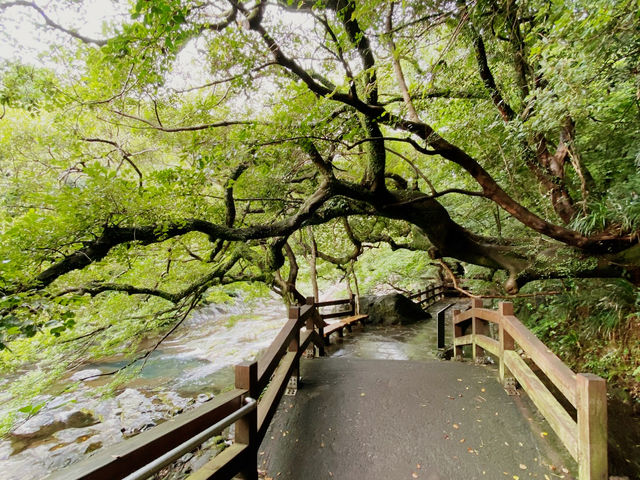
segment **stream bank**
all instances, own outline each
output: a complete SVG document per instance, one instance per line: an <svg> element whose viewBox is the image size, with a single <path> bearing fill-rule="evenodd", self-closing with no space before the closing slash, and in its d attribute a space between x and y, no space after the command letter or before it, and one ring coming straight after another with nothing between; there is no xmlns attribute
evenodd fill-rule
<svg viewBox="0 0 640 480"><path fill-rule="evenodd" d="M268 346L287 319L286 308L279 297L273 296L256 302L246 303L240 298L232 305L209 304L196 311L142 363L132 366L141 368L137 376L123 385L110 396L98 395L98 391L112 380L110 376L95 376L117 370L128 363L130 359L120 356L97 359L68 374L53 390L42 394L33 399L33 405L44 405L35 415L24 417L9 435L0 441L0 468L3 480L27 480L44 478L48 474L79 460L87 454L114 444L148 429L183 411L203 403L232 387L234 380L233 366L240 362L253 359ZM217 438L211 444L223 446L223 439ZM153 345L154 339L148 339L144 345Z"/></svg>

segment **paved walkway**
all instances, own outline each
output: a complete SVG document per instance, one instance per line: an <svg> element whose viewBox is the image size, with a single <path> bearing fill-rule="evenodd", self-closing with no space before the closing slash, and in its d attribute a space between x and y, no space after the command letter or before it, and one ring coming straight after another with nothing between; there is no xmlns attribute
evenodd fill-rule
<svg viewBox="0 0 640 480"><path fill-rule="evenodd" d="M259 466L267 478L294 480L361 480L425 479L429 480L516 479L538 478L543 479L574 478L562 470L562 459L567 460L567 454L551 447L552 433L522 399L507 396L496 379L495 369L456 362L439 361L373 360L341 357L303 360L301 366L303 382L295 397L284 397L259 452Z"/></svg>

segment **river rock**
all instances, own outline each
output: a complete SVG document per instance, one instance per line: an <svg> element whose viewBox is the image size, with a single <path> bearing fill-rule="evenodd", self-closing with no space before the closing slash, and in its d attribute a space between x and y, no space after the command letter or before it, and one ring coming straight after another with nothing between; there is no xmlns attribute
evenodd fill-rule
<svg viewBox="0 0 640 480"><path fill-rule="evenodd" d="M92 380L103 373L100 369L86 369L75 372L70 379L72 381L83 381Z"/></svg>
<svg viewBox="0 0 640 480"><path fill-rule="evenodd" d="M13 436L27 438L43 438L49 436L58 431L67 428L80 428L96 424L98 420L94 418L91 413L79 410L72 411L46 411L32 417L15 429L12 433Z"/></svg>
<svg viewBox="0 0 640 480"><path fill-rule="evenodd" d="M136 389L127 388L121 394L116 397L117 404L121 410L120 418L122 426L121 431L124 437L128 437L150 428L156 425L158 419L162 418L153 402L153 399L146 396Z"/></svg>
<svg viewBox="0 0 640 480"><path fill-rule="evenodd" d="M364 296L360 298L360 313L369 315L368 323L380 325L408 325L431 318L430 314L424 311L414 302L399 293L393 293L380 296Z"/></svg>

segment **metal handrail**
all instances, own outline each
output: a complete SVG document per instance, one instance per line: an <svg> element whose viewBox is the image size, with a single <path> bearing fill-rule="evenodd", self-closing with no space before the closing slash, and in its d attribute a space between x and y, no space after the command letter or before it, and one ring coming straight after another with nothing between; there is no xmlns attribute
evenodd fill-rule
<svg viewBox="0 0 640 480"><path fill-rule="evenodd" d="M235 411L235 412L183 443L141 468L127 476L122 480L142 480L147 478L192 450L204 442L241 418L248 413L257 408L257 401L250 397L245 398L246 405Z"/></svg>

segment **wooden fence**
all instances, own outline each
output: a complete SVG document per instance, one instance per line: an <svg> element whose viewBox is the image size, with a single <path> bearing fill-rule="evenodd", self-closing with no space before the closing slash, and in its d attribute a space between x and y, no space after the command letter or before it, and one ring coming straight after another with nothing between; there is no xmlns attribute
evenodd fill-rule
<svg viewBox="0 0 640 480"><path fill-rule="evenodd" d="M463 345L471 345L473 359L479 361L488 351L499 363L499 377L502 384L508 386L517 381L527 393L578 463L580 480L606 480L608 476L607 453L607 405L605 380L593 374L575 374L513 315L513 303L501 302L497 311L482 308L482 299L473 299L471 309L463 312L454 309L453 320L455 358L462 359ZM536 365L578 412L576 421L516 351L516 345L521 349L528 359ZM497 339L490 331L490 324L497 325Z"/></svg>
<svg viewBox="0 0 640 480"><path fill-rule="evenodd" d="M423 309L427 309L434 303L438 300L445 297L449 292L450 288L444 285L440 285L432 284L425 289L416 293L409 295L408 298L412 300L416 303L420 305Z"/></svg>
<svg viewBox="0 0 640 480"><path fill-rule="evenodd" d="M235 436L233 444L188 478L192 480L229 479L236 475L253 480L257 479L257 449L265 435L270 422L288 385L296 384L299 377L299 358L313 343L322 356L324 349L322 331L324 324L311 298L310 304L290 308L288 320L269 347L257 361L238 364L235 368L235 388L218 396L209 402L121 443L108 447L84 460L53 474L49 479L71 480L90 479L94 480L135 479L146 478L199 444L192 445L194 437L202 438L201 443L229 425L235 422ZM160 457L166 457L167 462L156 462ZM147 468L148 464L153 464L155 469Z"/></svg>
<svg viewBox="0 0 640 480"><path fill-rule="evenodd" d="M307 304L313 304L318 310L324 326L320 331L320 335L324 338L325 345L330 345L330 336L336 332L339 337L343 337L345 329L351 332L354 324L361 323L364 328L366 322L369 316L365 314L358 314L356 295L351 295L351 298L347 299L335 300L313 303L313 296L306 299ZM341 306L342 304L348 308L336 312L320 313L322 308L336 306ZM326 319L340 318L341 320L331 323L327 323Z"/></svg>

